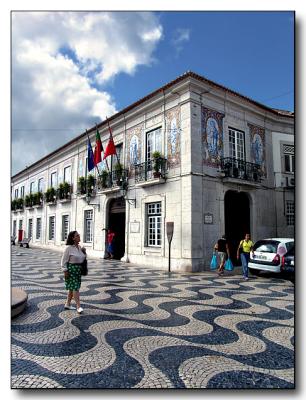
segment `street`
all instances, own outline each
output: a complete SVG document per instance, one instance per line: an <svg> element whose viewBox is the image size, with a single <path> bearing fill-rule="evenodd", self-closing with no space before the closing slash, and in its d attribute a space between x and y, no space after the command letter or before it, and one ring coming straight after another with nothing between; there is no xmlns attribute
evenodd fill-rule
<svg viewBox="0 0 306 400"><path fill-rule="evenodd" d="M215 272L191 273L175 273L113 261L93 259L88 260L89 275L83 278L80 291L81 303L85 313L79 315L75 310L64 310L66 295L60 264L61 253L45 249L12 247L12 286L24 289L28 294L28 304L24 312L12 320L12 365L11 381L12 388L189 388L232 389L294 388L294 285L288 280L273 276L250 277L250 281L244 281L240 273L234 271L219 277Z"/></svg>

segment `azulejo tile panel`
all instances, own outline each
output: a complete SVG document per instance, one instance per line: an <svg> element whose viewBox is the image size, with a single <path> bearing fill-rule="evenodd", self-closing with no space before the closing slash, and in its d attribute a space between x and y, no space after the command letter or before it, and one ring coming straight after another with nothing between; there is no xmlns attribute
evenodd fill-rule
<svg viewBox="0 0 306 400"><path fill-rule="evenodd" d="M223 119L225 115L221 113L214 110L202 107L201 112L202 137L203 143L203 164L209 166L214 167L218 167L223 156Z"/></svg>
<svg viewBox="0 0 306 400"><path fill-rule="evenodd" d="M178 106L166 112L166 122L167 144L167 157L168 163L170 168L175 167L180 165L181 159L180 152L181 154L181 118L180 107Z"/></svg>
<svg viewBox="0 0 306 400"><path fill-rule="evenodd" d="M251 162L260 165L262 175L266 177L266 162L265 139L265 129L262 128L251 124L248 124L248 125L250 132L250 146Z"/></svg>
<svg viewBox="0 0 306 400"><path fill-rule="evenodd" d="M12 320L12 361L11 384L13 388L219 388L227 389L250 388L294 388L294 286L290 281L272 277L253 277L246 283L237 270L221 278L212 272L188 274L169 273L160 270L112 261L89 260L89 275L83 278L81 289L81 301L85 312L80 315L74 310L64 310L64 304L66 296L62 274L60 270L60 254L50 250L12 247L12 284L27 291L29 298L27 307L24 313Z"/></svg>

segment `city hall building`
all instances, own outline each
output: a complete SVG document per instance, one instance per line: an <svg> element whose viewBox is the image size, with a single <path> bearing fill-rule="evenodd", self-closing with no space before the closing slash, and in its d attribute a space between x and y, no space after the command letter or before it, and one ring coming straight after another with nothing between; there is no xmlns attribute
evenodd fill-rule
<svg viewBox="0 0 306 400"><path fill-rule="evenodd" d="M90 256L104 257L107 243L106 230L111 228L115 233L115 257L123 261L167 269L169 250L167 228L169 222L173 222L173 235L171 245L171 269L178 271L200 271L208 269L214 244L224 232L230 240L233 258L239 241L249 231L253 240L269 237L294 237L294 113L270 108L236 92L192 72L187 72L96 126L92 127L82 134L12 177L11 185L12 203L12 235L16 237L16 243L24 238L31 238L30 246L63 250L69 230L77 230L81 235L81 240ZM87 168L87 150L88 134L94 149L96 133L98 129L105 150L110 137L109 122L118 154L110 156L89 174Z"/></svg>

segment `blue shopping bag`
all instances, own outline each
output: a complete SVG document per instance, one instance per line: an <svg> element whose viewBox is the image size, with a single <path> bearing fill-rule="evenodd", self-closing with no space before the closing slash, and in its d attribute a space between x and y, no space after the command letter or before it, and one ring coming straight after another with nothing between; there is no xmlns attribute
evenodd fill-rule
<svg viewBox="0 0 306 400"><path fill-rule="evenodd" d="M224 269L228 271L232 271L234 268L234 267L229 257L225 263Z"/></svg>
<svg viewBox="0 0 306 400"><path fill-rule="evenodd" d="M217 269L218 265L216 254L214 253L212 257L210 265L210 269L213 270Z"/></svg>

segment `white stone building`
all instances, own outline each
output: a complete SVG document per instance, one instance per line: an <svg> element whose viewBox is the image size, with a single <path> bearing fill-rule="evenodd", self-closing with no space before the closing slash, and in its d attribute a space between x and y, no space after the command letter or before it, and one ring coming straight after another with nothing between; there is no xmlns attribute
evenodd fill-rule
<svg viewBox="0 0 306 400"><path fill-rule="evenodd" d="M95 182L82 183L82 177L87 178L87 139L86 132L12 177L12 233L32 238L31 246L36 246L63 249L69 230L78 230L90 255L103 257L106 243L105 229L112 228L116 233L116 255L124 261L166 269L168 265L168 247L166 222L174 222L174 231L171 246L171 270L196 271L208 269L214 243L224 232L230 238L234 255L238 241L248 231L254 240L274 236L293 236L294 210L294 192L287 186L294 186L294 158L294 117L293 113L274 110L192 72L188 72L114 115L109 119L121 164L125 167L119 183L115 168L116 160L114 156L107 158L110 174L99 180L95 170ZM107 121L97 125L105 149L109 138ZM162 158L156 166L161 175L154 177L155 160L151 157L158 150ZM96 126L87 131L94 149ZM100 173L106 165L99 164ZM23 207L20 198L27 200Z"/></svg>

